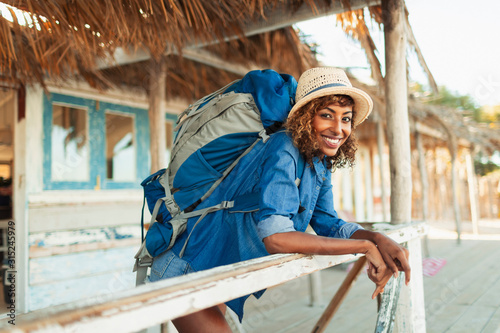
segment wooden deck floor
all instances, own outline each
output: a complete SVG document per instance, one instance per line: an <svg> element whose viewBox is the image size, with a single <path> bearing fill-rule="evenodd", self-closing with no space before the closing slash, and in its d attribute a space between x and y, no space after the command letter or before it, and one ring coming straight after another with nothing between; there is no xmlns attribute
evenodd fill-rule
<svg viewBox="0 0 500 333"><path fill-rule="evenodd" d="M480 222L479 236L472 235L470 224L464 223L462 243L458 246L453 224L432 224L428 242L431 257L446 259L447 263L437 274L431 277L424 276L427 332L485 332L500 333L500 220ZM256 300L252 297L247 303L245 317L243 325L246 332L274 332L301 333L310 331L339 286L346 274L347 265L328 269L321 272L322 290L322 304L314 307L309 306L309 278L305 277L268 290L260 300ZM328 327L327 332L374 332L376 317L376 301L371 300L370 296L374 287L365 274L362 274Z"/></svg>

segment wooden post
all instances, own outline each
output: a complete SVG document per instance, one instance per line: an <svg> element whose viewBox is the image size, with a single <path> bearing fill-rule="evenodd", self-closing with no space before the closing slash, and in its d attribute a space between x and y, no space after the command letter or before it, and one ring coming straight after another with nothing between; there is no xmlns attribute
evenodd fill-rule
<svg viewBox="0 0 500 333"><path fill-rule="evenodd" d="M413 333L426 332L425 308L423 282L422 265L421 242L420 238L416 238L407 242L407 246L410 252L409 263L412 269L410 282L408 286L403 285L400 292L400 296L396 313L396 319L395 324L396 332L411 332Z"/></svg>
<svg viewBox="0 0 500 333"><path fill-rule="evenodd" d="M456 147L452 141L450 144L451 163L452 191L453 206L456 225L457 233L457 243L460 244L461 240L461 221L460 206L458 196L458 180L457 176L458 172L457 167L457 156Z"/></svg>
<svg viewBox="0 0 500 333"><path fill-rule="evenodd" d="M372 161L369 147L364 147L362 150L362 154L364 162L365 189L366 209L366 221L373 221L374 217L373 210L373 203L372 172L373 168L372 167Z"/></svg>
<svg viewBox="0 0 500 333"><path fill-rule="evenodd" d="M366 221L364 195L365 192L363 186L363 164L358 159L358 163L354 167L354 204L356 221L361 222Z"/></svg>
<svg viewBox="0 0 500 333"><path fill-rule="evenodd" d="M342 210L350 212L354 211L353 210L353 206L352 183L352 174L350 170L345 168L340 170L340 172L342 175L342 185L341 183L342 191Z"/></svg>
<svg viewBox="0 0 500 333"><path fill-rule="evenodd" d="M382 11L384 27L386 75L385 80L386 86L385 90L386 100L387 129L388 141L390 149L391 195L391 223L396 224L411 222L411 197L412 191L411 168L410 140L407 95L406 56L406 44L404 4L403 0L382 0Z"/></svg>
<svg viewBox="0 0 500 333"><path fill-rule="evenodd" d="M41 139L43 135L42 126L33 127L34 124L44 124L41 110L43 91L39 86L25 89L23 85L17 92L18 97L15 109L16 115L14 123L14 166L12 174L13 206L13 220L15 224L15 253L15 265L11 270L16 270L15 281L15 312L20 313L28 312L30 292L29 285L29 238L28 194L36 182L42 179L42 175L34 175L36 172L32 166L41 165L41 160L38 160L33 151L39 150Z"/></svg>
<svg viewBox="0 0 500 333"><path fill-rule="evenodd" d="M381 191L381 198L383 217L383 222L388 222L389 220L387 212L388 212L387 201L387 196L384 177L385 172L385 166L383 157L384 155L385 136L385 132L383 123L382 119L378 116L377 127L377 140L378 154L380 162L379 169L380 167Z"/></svg>
<svg viewBox="0 0 500 333"><path fill-rule="evenodd" d="M322 285L321 274L318 270L318 272L311 273L308 277L309 283L309 291L310 301L309 306L314 307L323 305L322 304Z"/></svg>
<svg viewBox="0 0 500 333"><path fill-rule="evenodd" d="M418 162L420 174L420 178L422 189L422 218L424 222L428 222L428 214L429 210L428 206L429 198L429 185L427 171L426 167L425 154L423 147L421 135L418 129L418 123L416 123L415 136L415 140L419 157ZM428 239L426 234L424 241L424 252L426 257L429 257L430 253L428 246Z"/></svg>
<svg viewBox="0 0 500 333"><path fill-rule="evenodd" d="M419 158L418 163L420 173L420 177L422 188L422 216L424 221L427 221L429 217L428 216L429 209L428 205L429 199L429 185L427 172L426 168L425 153L423 147L421 135L418 130L418 126L416 126L415 135L415 140Z"/></svg>
<svg viewBox="0 0 500 333"><path fill-rule="evenodd" d="M470 152L466 154L466 159L467 177L468 181L469 195L471 215L472 226L474 234L478 234L478 208L476 204L477 202L477 194L478 192L476 188L476 180L474 166L472 157Z"/></svg>
<svg viewBox="0 0 500 333"><path fill-rule="evenodd" d="M151 57L149 68L149 113L150 135L151 170L152 174L165 166L166 140L165 117L165 113L162 106L166 93L166 63L164 59L156 60Z"/></svg>

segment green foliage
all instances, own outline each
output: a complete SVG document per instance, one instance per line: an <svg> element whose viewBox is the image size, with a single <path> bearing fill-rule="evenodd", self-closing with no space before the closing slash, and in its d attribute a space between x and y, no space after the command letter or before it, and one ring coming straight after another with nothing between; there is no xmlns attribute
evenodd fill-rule
<svg viewBox="0 0 500 333"><path fill-rule="evenodd" d="M479 106L470 95L461 95L455 92L453 92L444 86L441 86L437 95L430 92L426 87L419 83L413 83L410 89L414 96L418 98L422 101L431 104L446 106L457 110L461 112L463 116L470 117L477 122L493 124L500 123L500 105L492 106Z"/></svg>
<svg viewBox="0 0 500 333"><path fill-rule="evenodd" d="M497 164L489 160L485 162L483 162L479 160L475 160L474 162L475 170L476 174L480 176L484 176L490 173L495 171L500 170L500 166Z"/></svg>
<svg viewBox="0 0 500 333"><path fill-rule="evenodd" d="M480 108L470 95L461 95L452 91L448 90L444 85L439 88L439 93L436 97L435 95L428 101L432 104L437 104L446 106L460 110L464 112L470 112L474 113L479 112Z"/></svg>

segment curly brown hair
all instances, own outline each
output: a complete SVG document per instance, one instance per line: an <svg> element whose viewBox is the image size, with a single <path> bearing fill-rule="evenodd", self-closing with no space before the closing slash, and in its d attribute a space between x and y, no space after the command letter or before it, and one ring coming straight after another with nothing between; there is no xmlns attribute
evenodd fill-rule
<svg viewBox="0 0 500 333"><path fill-rule="evenodd" d="M326 158L327 163L327 167L333 171L338 168L349 167L354 166L355 159L355 155L358 146L355 134L355 124L356 113L353 99L347 95L330 95L314 99L295 112L288 118L285 124L285 128L290 132L294 143L296 145L308 164L312 166L313 157ZM353 106L353 117L351 122L352 130L350 135L334 156L324 156L316 139L316 132L312 125L314 117L318 111L323 109L332 104L337 104L341 106Z"/></svg>

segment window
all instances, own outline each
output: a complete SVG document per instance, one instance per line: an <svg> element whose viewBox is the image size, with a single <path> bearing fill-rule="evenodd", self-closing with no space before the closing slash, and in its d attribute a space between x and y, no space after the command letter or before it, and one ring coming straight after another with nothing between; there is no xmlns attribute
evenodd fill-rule
<svg viewBox="0 0 500 333"><path fill-rule="evenodd" d="M134 119L132 116L118 113L106 112L105 118L106 128L106 175L108 180L119 181L134 181L136 177L136 151L134 135Z"/></svg>
<svg viewBox="0 0 500 333"><path fill-rule="evenodd" d="M149 128L148 115L148 110L60 94L53 93L48 96L44 95L43 109L44 153L43 173L44 189L49 190L76 189L111 189L140 188L140 182L150 174Z"/></svg>
<svg viewBox="0 0 500 333"><path fill-rule="evenodd" d="M51 155L52 159L51 173L53 181L80 181L78 182L88 181L90 176L89 171L89 154L87 110L73 107L53 104L53 109L51 139L52 143Z"/></svg>

